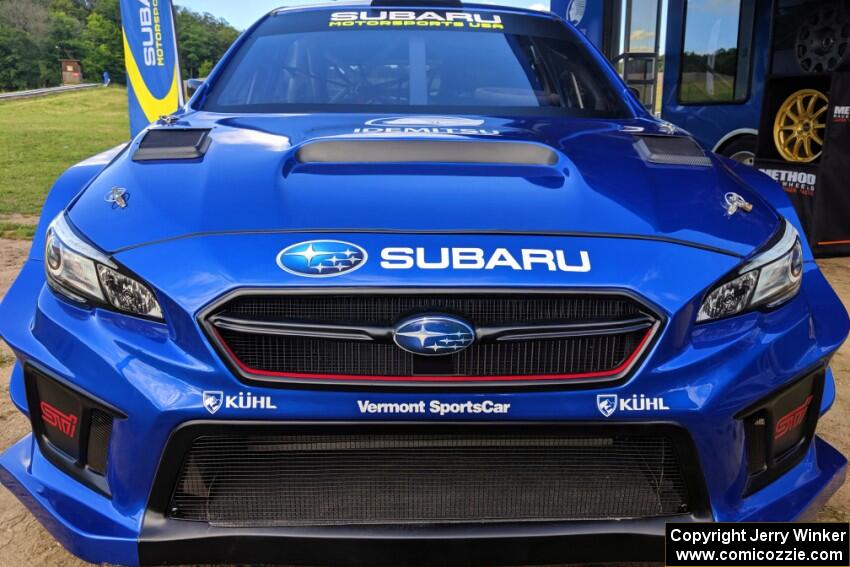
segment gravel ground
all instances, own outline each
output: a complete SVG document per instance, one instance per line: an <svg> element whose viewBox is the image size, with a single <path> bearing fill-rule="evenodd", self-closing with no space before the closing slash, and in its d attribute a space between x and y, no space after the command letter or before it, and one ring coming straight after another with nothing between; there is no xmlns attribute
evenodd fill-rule
<svg viewBox="0 0 850 567"><path fill-rule="evenodd" d="M33 567L81 567L87 564L73 558L48 534L28 511L5 488L0 488L0 565L27 565ZM838 397L835 408L821 421L818 432L845 454L850 454L850 414L846 410L850 405L850 342L839 351L833 362L833 368L837 375ZM8 379L12 362L11 353L5 345L0 344L0 453L27 433L30 427L25 418L14 409L8 398ZM28 252L29 242L0 239L0 297L2 297L16 275ZM822 269L843 300L850 309L850 259L828 259L820 262ZM850 521L850 483L847 483L831 500L818 518L824 521Z"/></svg>

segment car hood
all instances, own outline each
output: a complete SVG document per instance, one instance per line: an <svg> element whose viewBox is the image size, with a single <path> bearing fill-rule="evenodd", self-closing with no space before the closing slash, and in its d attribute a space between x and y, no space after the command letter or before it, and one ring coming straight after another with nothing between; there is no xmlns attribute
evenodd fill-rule
<svg viewBox="0 0 850 567"><path fill-rule="evenodd" d="M141 136L82 193L71 207L70 220L85 236L107 252L117 252L155 242L217 233L328 232L475 233L612 236L673 240L745 257L766 242L777 229L779 218L774 210L713 155L709 166L662 165L645 161L636 147L637 135L670 133L669 126L643 119L620 121L537 118L428 118L328 114L316 115L232 116L191 112L174 127L210 128L210 145L201 159L133 161ZM305 163L297 152L306 145L326 141L365 142L381 140L399 144L415 141L487 142L485 155L497 155L510 144L530 144L555 152L547 163L535 165L512 163L365 163L342 159ZM750 210L728 215L725 195L734 191L755 206ZM125 191L125 206L118 206L108 198L115 187Z"/></svg>

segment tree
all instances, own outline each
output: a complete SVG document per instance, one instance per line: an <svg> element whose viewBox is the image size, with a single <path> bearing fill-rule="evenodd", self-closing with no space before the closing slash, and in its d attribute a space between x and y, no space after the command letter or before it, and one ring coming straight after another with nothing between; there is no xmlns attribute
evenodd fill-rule
<svg viewBox="0 0 850 567"><path fill-rule="evenodd" d="M13 28L7 24L0 22L0 90L24 90L38 85L40 76L40 61L38 48L29 38L25 32Z"/></svg>
<svg viewBox="0 0 850 567"><path fill-rule="evenodd" d="M0 0L0 89L13 90L58 85L61 80L61 70L58 60L62 58L80 59L86 80L98 81L103 71L108 71L117 82L125 82L124 58L119 0ZM199 14L183 8L177 8L177 28L182 66L186 77L205 77L238 35L238 31L224 21L209 14Z"/></svg>
<svg viewBox="0 0 850 567"><path fill-rule="evenodd" d="M185 77L204 77L210 72L212 68L238 36L239 32L225 21L217 18L210 14L199 14L187 9L178 7L176 11L176 24L182 64Z"/></svg>
<svg viewBox="0 0 850 567"><path fill-rule="evenodd" d="M82 23L73 16L63 11L50 12L49 21L48 44L62 57L79 59L83 55L82 34L84 27Z"/></svg>
<svg viewBox="0 0 850 567"><path fill-rule="evenodd" d="M197 78L204 78L208 76L212 71L214 67L214 63L210 60L206 60L201 64L197 73Z"/></svg>
<svg viewBox="0 0 850 567"><path fill-rule="evenodd" d="M14 29L24 32L34 44L46 39L48 28L48 11L42 0L0 0L0 19Z"/></svg>
<svg viewBox="0 0 850 567"><path fill-rule="evenodd" d="M84 22L93 9L93 2L88 0L51 0L49 6L49 13L52 14L62 13L75 19L79 22Z"/></svg>
<svg viewBox="0 0 850 567"><path fill-rule="evenodd" d="M46 0L0 0L0 24L5 30L0 48L3 54L4 66L2 73L5 78L3 88L28 88L57 85L61 75L55 56L50 57L49 34L49 18Z"/></svg>
<svg viewBox="0 0 850 567"><path fill-rule="evenodd" d="M125 82L126 78L124 67L123 40L120 26L95 10L88 16L82 38L82 43L85 55L82 59L83 71L88 80L97 80L104 71L108 71L116 82Z"/></svg>

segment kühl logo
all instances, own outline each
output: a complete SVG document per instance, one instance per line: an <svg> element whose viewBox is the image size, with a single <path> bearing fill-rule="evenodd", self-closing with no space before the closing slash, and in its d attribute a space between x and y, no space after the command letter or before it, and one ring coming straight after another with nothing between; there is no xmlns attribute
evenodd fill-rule
<svg viewBox="0 0 850 567"><path fill-rule="evenodd" d="M616 411L617 407L618 396L615 394L606 394L604 395L597 395L597 407L604 417L609 417Z"/></svg>
<svg viewBox="0 0 850 567"><path fill-rule="evenodd" d="M597 408L604 417L609 417L615 413L618 409L622 412L663 411L667 411L671 408L667 406L663 397L648 397L642 394L620 399L617 394L599 394L597 397Z"/></svg>
<svg viewBox="0 0 850 567"><path fill-rule="evenodd" d="M203 405L210 414L216 414L223 406L227 409L260 410L274 410L278 409L270 396L259 396L252 393L251 392L225 396L222 391L203 391Z"/></svg>
<svg viewBox="0 0 850 567"><path fill-rule="evenodd" d="M203 391L203 404L204 406L210 414L214 414L221 408L224 398L222 391Z"/></svg>

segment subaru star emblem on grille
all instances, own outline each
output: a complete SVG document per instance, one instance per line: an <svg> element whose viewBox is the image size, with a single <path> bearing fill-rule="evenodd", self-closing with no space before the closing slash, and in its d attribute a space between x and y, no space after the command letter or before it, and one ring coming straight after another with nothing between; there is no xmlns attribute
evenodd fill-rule
<svg viewBox="0 0 850 567"><path fill-rule="evenodd" d="M339 276L356 270L364 265L368 257L364 249L352 243L332 240L315 240L294 244L284 249L277 255L277 263L280 268L287 272L298 276L319 278Z"/></svg>
<svg viewBox="0 0 850 567"><path fill-rule="evenodd" d="M395 343L401 348L413 354L434 356L454 354L467 348L474 342L475 336L474 331L471 326L456 318L439 315L427 315L406 319L396 327L393 336Z"/></svg>

